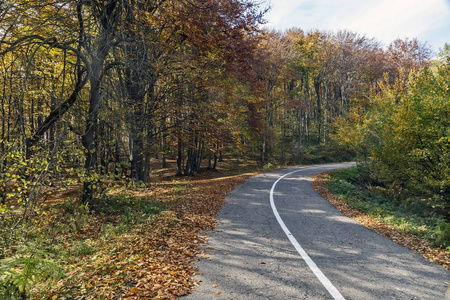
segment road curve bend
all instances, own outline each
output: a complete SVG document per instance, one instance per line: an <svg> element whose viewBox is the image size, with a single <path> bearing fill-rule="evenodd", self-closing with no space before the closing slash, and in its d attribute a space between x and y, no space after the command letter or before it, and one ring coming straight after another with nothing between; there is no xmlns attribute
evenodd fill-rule
<svg viewBox="0 0 450 300"><path fill-rule="evenodd" d="M314 191L311 184L311 178L321 172L350 166L352 163L342 163L291 168L263 174L251 178L228 195L224 206L218 216L219 222L215 232L210 233L209 244L205 248L211 255L201 258L197 264L200 274L195 278L201 281L195 292L181 299L335 299L445 299L446 283L450 281L450 272L367 228L344 215Z"/></svg>

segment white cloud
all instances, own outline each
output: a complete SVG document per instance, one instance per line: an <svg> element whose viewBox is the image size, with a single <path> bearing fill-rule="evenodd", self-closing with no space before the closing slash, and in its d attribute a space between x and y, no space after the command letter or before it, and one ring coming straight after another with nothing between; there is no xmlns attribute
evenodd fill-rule
<svg viewBox="0 0 450 300"><path fill-rule="evenodd" d="M450 0L367 0L363 1L359 0L317 0L313 1L309 0L298 1L290 0L272 0L273 9L266 17L269 22L268 26L280 29L284 29L292 27L299 27L305 30L315 29L330 30L348 29L378 39L387 44L396 38L417 37L424 41L428 40L436 49L446 41L450 42Z"/></svg>

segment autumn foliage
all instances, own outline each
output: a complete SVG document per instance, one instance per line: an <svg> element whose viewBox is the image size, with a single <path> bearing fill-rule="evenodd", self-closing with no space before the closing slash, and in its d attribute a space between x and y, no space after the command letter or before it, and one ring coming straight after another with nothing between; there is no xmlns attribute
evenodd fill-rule
<svg viewBox="0 0 450 300"><path fill-rule="evenodd" d="M351 31L325 32L316 30L308 32L296 28L280 32L264 29L265 4L249 0L196 1L89 0L20 1L4 0L0 2L0 163L1 259L6 259L0 277L12 289L0 291L26 297L32 282L53 283L48 296L68 294L120 297L173 297L189 292L193 269L184 267L197 253L196 246L203 240L196 235L200 230L213 227L212 217L222 202L201 198L209 186L189 191L197 194L194 202L186 195L169 209L163 202L165 190L152 187L149 192L154 199L133 205L117 190L146 188L158 179L163 171L180 177L198 175L205 169L215 173L225 158L268 169L273 166L358 159L362 182L384 188L393 194L418 192L436 213L448 216L449 172L448 99L448 55L444 50L434 62L429 46L415 39L397 39L385 48L376 40ZM108 253L91 262L70 262L72 274L65 278L52 241L30 245L32 221L45 229L64 225L71 229L72 242L68 242L67 251L88 253L95 248ZM47 201L66 204L67 223L57 221L52 206L42 206ZM122 206L109 203L118 192ZM87 225L86 216L95 211L94 223ZM109 232L120 239L119 244L108 241ZM42 276L32 272L33 268L47 270ZM132 233L124 234L130 224ZM158 286L168 286L162 293ZM201 205L212 205L209 211ZM160 207L153 212L149 207Z"/></svg>

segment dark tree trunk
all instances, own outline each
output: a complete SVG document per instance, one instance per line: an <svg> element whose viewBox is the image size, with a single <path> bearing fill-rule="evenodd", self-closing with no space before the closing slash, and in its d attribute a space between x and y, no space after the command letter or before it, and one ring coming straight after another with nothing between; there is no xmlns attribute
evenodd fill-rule
<svg viewBox="0 0 450 300"><path fill-rule="evenodd" d="M162 168L167 168L166 155L166 118L164 117L162 121L161 132L161 154Z"/></svg>
<svg viewBox="0 0 450 300"><path fill-rule="evenodd" d="M175 113L176 118L177 118L176 122L177 140L177 171L176 175L180 177L183 173L182 162L183 164L183 147L182 134L181 111L183 103L183 99L182 82L181 83L177 75L176 80L177 87L178 93L178 98L177 105Z"/></svg>
<svg viewBox="0 0 450 300"><path fill-rule="evenodd" d="M99 36L98 44L95 51L91 55L91 62L89 67L90 92L88 116L86 120L86 127L84 136L81 138L85 153L85 165L86 179L83 185L82 203L86 203L93 199L94 185L96 184L95 173L97 165L96 157L97 155L95 147L97 143L96 139L98 138L97 134L98 116L100 101L100 92L102 71L104 70L104 64L112 46L112 43L116 28L115 27L117 21L117 0L113 0L102 6L102 14L98 21L101 26Z"/></svg>
<svg viewBox="0 0 450 300"><path fill-rule="evenodd" d="M317 111L316 121L318 122L318 133L317 138L319 143L321 140L322 124L321 120L322 120L321 116L322 116L321 102L320 91L320 80L318 79L317 78L314 82L315 91L316 91Z"/></svg>
<svg viewBox="0 0 450 300"><path fill-rule="evenodd" d="M193 146L189 146L187 152L186 164L185 165L184 175L193 175L194 169L194 164L195 150L191 147Z"/></svg>
<svg viewBox="0 0 450 300"><path fill-rule="evenodd" d="M100 100L100 69L104 61L98 61L93 64L93 73L90 80L91 90L88 116L86 122L86 130L82 140L85 153L85 163L86 179L83 185L83 192L82 199L83 203L91 201L93 197L93 192L95 183L94 174L96 167L96 157L97 155L95 145L96 147L96 134L98 122L98 108Z"/></svg>
<svg viewBox="0 0 450 300"><path fill-rule="evenodd" d="M187 157L184 174L187 175L192 175L196 172L198 173L200 170L203 153L204 144L203 141L199 141L198 137L196 136L193 141L193 142L189 147L187 151Z"/></svg>
<svg viewBox="0 0 450 300"><path fill-rule="evenodd" d="M131 169L131 178L138 182L140 181L144 181L144 164L143 145L143 141L142 139L138 137L138 138L132 140L132 148Z"/></svg>
<svg viewBox="0 0 450 300"><path fill-rule="evenodd" d="M208 160L208 165L207 169L210 170L212 169L212 155L209 155Z"/></svg>
<svg viewBox="0 0 450 300"><path fill-rule="evenodd" d="M204 143L203 141L199 142L198 143L198 149L195 164L195 169L198 174L200 171L202 159L203 155ZM197 138L196 139L197 141Z"/></svg>
<svg viewBox="0 0 450 300"><path fill-rule="evenodd" d="M183 151L182 150L182 140L179 134L177 144L177 171L176 175L179 176L180 176L183 174L182 167L182 159L183 161L182 155Z"/></svg>
<svg viewBox="0 0 450 300"><path fill-rule="evenodd" d="M214 153L214 163L212 169L215 170L216 170L217 166L218 156L217 158L217 153Z"/></svg>
<svg viewBox="0 0 450 300"><path fill-rule="evenodd" d="M114 173L117 180L120 178L120 172L118 171L124 172L124 170L120 170L122 167L120 156L120 150L119 137L117 133L115 144L114 158L115 164Z"/></svg>

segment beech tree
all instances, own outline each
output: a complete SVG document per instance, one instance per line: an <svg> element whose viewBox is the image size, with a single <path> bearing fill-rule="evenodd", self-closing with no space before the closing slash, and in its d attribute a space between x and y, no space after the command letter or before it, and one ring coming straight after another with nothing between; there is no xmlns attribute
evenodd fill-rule
<svg viewBox="0 0 450 300"><path fill-rule="evenodd" d="M295 28L280 33L259 28L265 11L261 5L249 0L199 1L64 0L50 1L6 1L0 3L0 101L1 195L3 204L7 201L6 185L16 185L15 193L25 199L36 198L39 191L59 188L78 181L83 183L83 201L94 203L102 176L127 177L138 182L148 182L151 172L151 160L161 154L163 166L167 166L166 157L177 158L177 175L191 175L199 171L203 161L208 160L209 169L216 169L220 155L228 145L263 165L274 162L297 163L315 156L322 148L333 152L335 133L341 125L353 121L364 125L365 111L371 107L374 95L384 95L387 90L378 83L384 80L395 92L399 104L409 92L407 76L420 76L418 70L429 65L431 52L428 46L415 39L396 40L384 50L377 41L350 31L329 32L317 31L308 32ZM23 188L33 182L46 187L33 190ZM41 162L39 170L32 171L37 161ZM10 177L5 174L16 174L21 180Z"/></svg>
<svg viewBox="0 0 450 300"><path fill-rule="evenodd" d="M2 41L0 45L0 53L3 63L3 114L8 116L2 126L2 171L11 176L17 184L15 197L27 200L25 214L40 194L44 185L57 185L58 168L55 163L57 150L62 146L61 140L65 137L67 126L61 124L57 128L55 125L75 103L82 88L87 82L86 72L77 66L77 39L73 39L71 28L74 24L71 11L64 3L19 2L2 9ZM45 147L38 147L38 143L43 137ZM4 6L10 2L3 2ZM40 155L41 159L36 158Z"/></svg>
<svg viewBox="0 0 450 300"><path fill-rule="evenodd" d="M449 64L438 65L435 71L424 69L418 71L404 83L400 77L394 85L389 84L389 77L381 86L381 92L372 98L371 106L365 115L360 115L357 125L354 121L346 127L341 128L340 133L342 140L354 146L356 145L362 156L363 178L375 185L384 185L391 192L395 193L400 189L412 190L426 197L428 203L441 213L448 210L449 203L448 194L449 188L448 161L449 157L448 140L448 129L449 95L445 91L449 85Z"/></svg>
<svg viewBox="0 0 450 300"><path fill-rule="evenodd" d="M415 71L428 65L431 59L432 51L431 46L426 43L420 42L417 38L409 39L400 39L398 38L389 44L386 51L387 67L391 77L390 76L391 83L399 76L403 73L403 75L408 76L411 71Z"/></svg>

